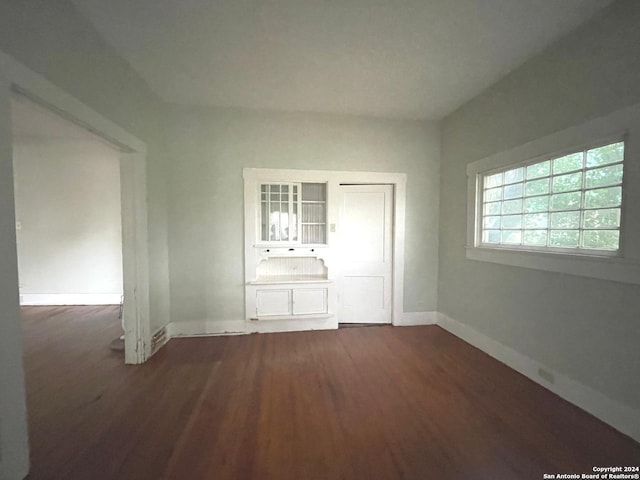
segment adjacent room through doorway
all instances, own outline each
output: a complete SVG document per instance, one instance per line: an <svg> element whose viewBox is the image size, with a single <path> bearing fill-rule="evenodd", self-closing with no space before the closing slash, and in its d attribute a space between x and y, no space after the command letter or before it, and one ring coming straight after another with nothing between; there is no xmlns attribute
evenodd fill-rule
<svg viewBox="0 0 640 480"><path fill-rule="evenodd" d="M119 309L123 299L122 231L119 152L105 141L84 129L17 94L12 99L13 151L17 253L19 272L20 304L26 306L115 305ZM104 345L124 349L123 331L104 340Z"/></svg>

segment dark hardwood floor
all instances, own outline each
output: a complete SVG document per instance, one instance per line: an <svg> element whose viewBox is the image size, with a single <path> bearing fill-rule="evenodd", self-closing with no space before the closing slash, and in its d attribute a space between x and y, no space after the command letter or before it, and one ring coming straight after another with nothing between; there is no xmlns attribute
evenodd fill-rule
<svg viewBox="0 0 640 480"><path fill-rule="evenodd" d="M590 473L593 466L639 465L640 445L436 326L356 328L327 331L183 339L174 339L144 366L124 366L122 354L111 351L108 344L121 333L116 307L24 307L25 359L32 465L30 479L118 479L216 479L299 479L397 479L472 480L541 479L544 473Z"/></svg>

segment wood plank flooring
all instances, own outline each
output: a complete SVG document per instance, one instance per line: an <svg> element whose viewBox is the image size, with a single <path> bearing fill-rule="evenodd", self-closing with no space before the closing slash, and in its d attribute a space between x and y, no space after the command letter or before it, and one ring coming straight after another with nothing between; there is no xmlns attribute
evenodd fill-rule
<svg viewBox="0 0 640 480"><path fill-rule="evenodd" d="M109 350L109 343L120 334L117 307L29 307L23 309L26 375L32 466L29 480L52 479L150 479L211 480L400 479L476 480L541 479L544 473L589 473L595 465L639 465L640 445L576 408L436 326L353 328L329 331L181 339L174 339L144 366L124 366L122 354Z"/></svg>

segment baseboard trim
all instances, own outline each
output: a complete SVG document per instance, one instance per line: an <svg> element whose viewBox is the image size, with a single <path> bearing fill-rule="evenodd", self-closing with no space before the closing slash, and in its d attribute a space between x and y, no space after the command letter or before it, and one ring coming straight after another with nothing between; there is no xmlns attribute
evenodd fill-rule
<svg viewBox="0 0 640 480"><path fill-rule="evenodd" d="M85 305L116 305L121 303L122 293L100 294L80 294L20 294L20 305L25 306L40 306Z"/></svg>
<svg viewBox="0 0 640 480"><path fill-rule="evenodd" d="M484 352L564 399L577 406L621 432L640 442L640 412L620 403L593 389L570 378L484 335L468 325L462 323L442 313L437 313L437 325ZM541 377L541 369L545 372L552 374L553 384Z"/></svg>
<svg viewBox="0 0 640 480"><path fill-rule="evenodd" d="M437 323L437 312L433 311L426 311L424 312L404 312L399 320L393 323L394 326L408 326L429 325L433 325Z"/></svg>
<svg viewBox="0 0 640 480"><path fill-rule="evenodd" d="M244 320L225 320L221 321L205 320L199 321L170 322L167 326L167 338L205 336L228 335L236 335L245 334L245 324Z"/></svg>
<svg viewBox="0 0 640 480"><path fill-rule="evenodd" d="M290 319L279 319L245 320L245 329L247 333L270 333L289 332L302 331L325 330L330 330L338 328L337 318L333 315L326 316Z"/></svg>

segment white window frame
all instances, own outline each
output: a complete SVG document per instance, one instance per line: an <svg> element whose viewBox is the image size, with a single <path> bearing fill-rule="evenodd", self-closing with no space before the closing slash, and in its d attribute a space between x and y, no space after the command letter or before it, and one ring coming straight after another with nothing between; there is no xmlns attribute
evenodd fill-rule
<svg viewBox="0 0 640 480"><path fill-rule="evenodd" d="M640 169L634 168L628 158L638 155L638 150L630 151L629 146L635 142L625 141L625 159L623 163L623 193L619 250L615 251L546 248L540 249L481 243L482 197L482 176L492 172L534 163L587 147L612 143L616 140L640 138L640 104L630 107L596 119L581 125L564 130L468 164L467 169L468 189L466 259L480 261L636 284L640 284L640 248L635 246L640 242L640 215L628 215L626 211L639 205Z"/></svg>

